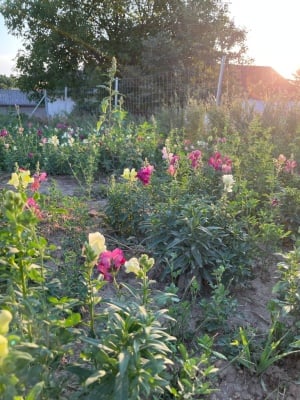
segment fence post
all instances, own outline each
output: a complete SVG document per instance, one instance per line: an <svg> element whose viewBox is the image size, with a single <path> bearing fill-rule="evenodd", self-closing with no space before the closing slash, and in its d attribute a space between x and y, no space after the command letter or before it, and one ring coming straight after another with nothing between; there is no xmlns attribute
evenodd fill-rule
<svg viewBox="0 0 300 400"><path fill-rule="evenodd" d="M115 91L114 98L114 107L117 108L118 104L118 88L119 80L117 76L115 79L115 84L114 93Z"/></svg>
<svg viewBox="0 0 300 400"><path fill-rule="evenodd" d="M223 78L225 66L226 56L223 56L221 62L219 77L217 92L216 99L216 104L218 107L221 103L221 96L222 88Z"/></svg>

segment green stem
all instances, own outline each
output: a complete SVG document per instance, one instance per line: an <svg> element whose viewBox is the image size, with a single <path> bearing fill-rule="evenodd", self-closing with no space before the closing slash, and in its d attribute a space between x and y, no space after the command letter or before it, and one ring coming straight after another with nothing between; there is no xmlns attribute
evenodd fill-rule
<svg viewBox="0 0 300 400"><path fill-rule="evenodd" d="M95 330L95 321L94 323L95 317L95 312L94 301L93 288L91 276L91 271L89 271L88 278L88 302L90 318L90 331L91 337L95 338L96 337Z"/></svg>

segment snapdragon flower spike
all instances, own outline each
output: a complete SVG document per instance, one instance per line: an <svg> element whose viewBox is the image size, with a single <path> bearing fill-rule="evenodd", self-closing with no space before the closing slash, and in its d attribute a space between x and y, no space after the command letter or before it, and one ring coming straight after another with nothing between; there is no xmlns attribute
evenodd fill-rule
<svg viewBox="0 0 300 400"><path fill-rule="evenodd" d="M147 185L150 183L150 179L152 174L154 170L154 168L152 165L148 165L146 166L141 168L137 173L137 178L144 184L142 185Z"/></svg>
<svg viewBox="0 0 300 400"><path fill-rule="evenodd" d="M42 172L42 173L39 174L39 173L34 174L33 178L34 180L30 187L30 190L34 192L38 190L40 186L41 182L45 181L47 180L47 176L46 172Z"/></svg>
<svg viewBox="0 0 300 400"><path fill-rule="evenodd" d="M111 251L105 251L100 254L99 261L97 265L97 270L103 275L104 279L104 280L109 281L111 282L113 278L113 273L118 271L121 267L126 261L126 260L121 249L117 248Z"/></svg>
<svg viewBox="0 0 300 400"><path fill-rule="evenodd" d="M36 216L38 219L42 219L42 213L40 209L38 204L36 202L31 196L30 198L28 198L25 204L25 208L26 208L33 211L33 212Z"/></svg>
<svg viewBox="0 0 300 400"><path fill-rule="evenodd" d="M229 157L225 156L223 158L219 152L215 152L214 155L209 158L208 164L216 170L218 171L222 171L223 173L228 174L231 172L232 168L232 161Z"/></svg>
<svg viewBox="0 0 300 400"><path fill-rule="evenodd" d="M197 168L201 165L201 160L202 154L200 150L195 150L190 153L189 152L188 158L191 162L191 164L192 168L196 169Z"/></svg>

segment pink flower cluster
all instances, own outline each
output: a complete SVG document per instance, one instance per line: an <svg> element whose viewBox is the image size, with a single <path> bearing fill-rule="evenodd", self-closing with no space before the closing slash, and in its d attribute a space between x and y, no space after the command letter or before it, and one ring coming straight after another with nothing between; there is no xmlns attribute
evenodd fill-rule
<svg viewBox="0 0 300 400"><path fill-rule="evenodd" d="M33 212L36 216L38 219L42 219L42 213L39 206L35 200L31 197L29 198L28 198L25 204L25 208L29 210L33 211Z"/></svg>
<svg viewBox="0 0 300 400"><path fill-rule="evenodd" d="M180 156L174 154L170 152L169 153L166 147L163 147L162 152L162 158L168 161L168 172L171 176L175 176L176 175L179 164Z"/></svg>
<svg viewBox="0 0 300 400"><path fill-rule="evenodd" d="M112 282L114 273L119 271L121 267L126 261L126 260L121 249L117 248L111 251L105 251L100 254L99 260L97 266L97 270L103 275L104 279L104 280Z"/></svg>
<svg viewBox="0 0 300 400"><path fill-rule="evenodd" d="M202 154L200 150L195 150L190 153L189 152L188 158L191 162L191 167L195 169L200 167L201 165L201 160Z"/></svg>
<svg viewBox="0 0 300 400"><path fill-rule="evenodd" d="M34 181L31 185L30 188L33 192L37 191L40 187L41 182L46 181L47 179L47 173L45 172L41 172L43 173L38 173L34 174L33 179L34 177Z"/></svg>
<svg viewBox="0 0 300 400"><path fill-rule="evenodd" d="M216 170L218 171L222 171L224 174L228 174L231 173L232 169L232 161L229 157L225 156L223 158L219 152L215 152L209 159L208 164Z"/></svg>
<svg viewBox="0 0 300 400"><path fill-rule="evenodd" d="M283 154L280 154L277 159L274 160L275 165L279 173L282 169L285 172L293 174L297 166L297 162L292 158L291 159L287 159Z"/></svg>
<svg viewBox="0 0 300 400"><path fill-rule="evenodd" d="M148 185L150 182L151 176L154 170L154 168L152 165L148 165L143 167L137 172L137 178L141 181L143 185Z"/></svg>
<svg viewBox="0 0 300 400"><path fill-rule="evenodd" d="M8 135L8 131L6 129L2 129L0 132L0 137L4 137Z"/></svg>

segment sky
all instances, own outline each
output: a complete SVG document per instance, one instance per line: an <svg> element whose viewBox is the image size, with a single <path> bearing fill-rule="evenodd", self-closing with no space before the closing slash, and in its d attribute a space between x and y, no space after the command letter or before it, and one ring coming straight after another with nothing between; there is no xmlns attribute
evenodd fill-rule
<svg viewBox="0 0 300 400"><path fill-rule="evenodd" d="M297 70L300 69L300 53L298 44L300 37L300 0L228 0L230 16L234 19L236 26L246 29L248 33L247 36L248 56L254 59L254 65L271 66L279 73L286 78L291 79ZM18 51L22 46L20 39L16 38L9 34L5 26L3 17L0 14L0 74L8 75L15 74L14 68L15 64L14 60Z"/></svg>

